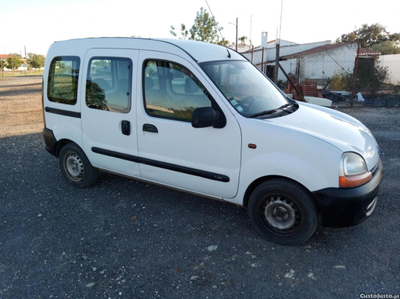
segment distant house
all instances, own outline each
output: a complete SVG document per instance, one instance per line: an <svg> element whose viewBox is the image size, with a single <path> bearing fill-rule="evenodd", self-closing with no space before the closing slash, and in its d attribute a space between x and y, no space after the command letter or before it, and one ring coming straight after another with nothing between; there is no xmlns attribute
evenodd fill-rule
<svg viewBox="0 0 400 299"><path fill-rule="evenodd" d="M21 62L22 60L22 65L16 70L20 70L20 71L28 69L27 68L27 59L24 58L20 58ZM4 61L8 58L11 57L12 57L12 55L2 54L0 54L0 59ZM6 68L3 69L6 71L11 71L10 69Z"/></svg>
<svg viewBox="0 0 400 299"><path fill-rule="evenodd" d="M238 44L238 49L236 50L240 53L246 52L247 51L251 49L251 46L246 44ZM228 44L228 48L234 49L235 51L236 47L234 43L229 45Z"/></svg>

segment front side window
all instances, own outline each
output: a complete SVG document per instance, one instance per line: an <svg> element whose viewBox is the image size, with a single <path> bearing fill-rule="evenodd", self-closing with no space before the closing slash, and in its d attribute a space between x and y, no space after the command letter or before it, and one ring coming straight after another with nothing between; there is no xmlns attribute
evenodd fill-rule
<svg viewBox="0 0 400 299"><path fill-rule="evenodd" d="M129 113L131 105L130 97L131 93L132 71L132 61L127 58L101 57L95 57L90 60L89 65L86 83L86 104L89 108L120 113Z"/></svg>
<svg viewBox="0 0 400 299"><path fill-rule="evenodd" d="M49 72L48 83L48 87L47 91L48 99L53 102L71 105L75 105L77 101L77 94L80 64L80 58L75 56L58 56L53 59L50 65Z"/></svg>
<svg viewBox="0 0 400 299"><path fill-rule="evenodd" d="M211 97L201 82L186 68L180 65L171 62L150 60L145 62L144 73L144 96L146 112L151 116L184 121L191 121L193 112L196 108L205 107L211 107L214 105Z"/></svg>
<svg viewBox="0 0 400 299"><path fill-rule="evenodd" d="M288 102L272 83L267 79L250 63L246 61L217 61L215 62L209 62L201 64L202 68L209 77L220 90L232 106L241 114L246 117L253 117L264 112L272 111L288 104Z"/></svg>

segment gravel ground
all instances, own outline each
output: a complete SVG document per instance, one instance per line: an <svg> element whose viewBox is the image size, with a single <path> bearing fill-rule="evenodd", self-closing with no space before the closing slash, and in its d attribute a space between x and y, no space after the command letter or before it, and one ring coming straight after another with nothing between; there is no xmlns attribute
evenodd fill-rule
<svg viewBox="0 0 400 299"><path fill-rule="evenodd" d="M400 294L399 276L400 214L398 213L400 192L399 180L400 110L361 108L343 110L364 122L373 132L380 144L385 173L376 210L368 220L356 227L337 229L319 228L315 236L304 246L286 247L267 242L256 234L244 209L228 204L104 173L95 186L80 191L65 184L58 167L58 161L45 151L42 136L38 131L42 129L40 110L40 86L12 88L0 82L0 133L0 214L0 298L273 298L359 298L360 293ZM19 122L12 125L14 117Z"/></svg>

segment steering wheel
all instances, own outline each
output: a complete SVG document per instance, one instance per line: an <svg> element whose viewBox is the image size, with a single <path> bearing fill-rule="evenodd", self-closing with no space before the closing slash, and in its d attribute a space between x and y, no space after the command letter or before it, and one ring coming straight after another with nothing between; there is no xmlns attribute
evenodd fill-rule
<svg viewBox="0 0 400 299"><path fill-rule="evenodd" d="M248 111L248 112L252 112L254 107L256 107L257 103L263 102L262 101L262 99L256 98L253 96L247 96L247 97L242 100L242 101L246 103L246 107ZM258 110L257 108L256 110Z"/></svg>
<svg viewBox="0 0 400 299"><path fill-rule="evenodd" d="M250 111L253 104L256 100L254 96L249 96L245 97L245 98L241 100L243 108L245 108L246 111Z"/></svg>

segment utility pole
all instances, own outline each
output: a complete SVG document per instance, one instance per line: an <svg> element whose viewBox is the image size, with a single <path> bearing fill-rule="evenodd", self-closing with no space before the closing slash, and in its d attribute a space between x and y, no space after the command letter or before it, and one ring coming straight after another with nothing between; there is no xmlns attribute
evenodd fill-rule
<svg viewBox="0 0 400 299"><path fill-rule="evenodd" d="M236 18L236 24L229 22L228 23L236 26L236 38L235 49L237 52L238 48L238 18Z"/></svg>
<svg viewBox="0 0 400 299"><path fill-rule="evenodd" d="M249 43L251 47L252 45L252 14L250 17L250 30Z"/></svg>
<svg viewBox="0 0 400 299"><path fill-rule="evenodd" d="M238 51L238 18L236 18L236 51Z"/></svg>
<svg viewBox="0 0 400 299"><path fill-rule="evenodd" d="M24 46L25 56L25 75L26 77L27 63L26 48L26 47L27 46Z"/></svg>
<svg viewBox="0 0 400 299"><path fill-rule="evenodd" d="M279 33L279 37L277 33L276 46L276 56L275 61L274 76L273 80L276 84L278 80L279 68L280 49L281 31L282 22L283 4L283 0L281 0L281 9L280 20Z"/></svg>

